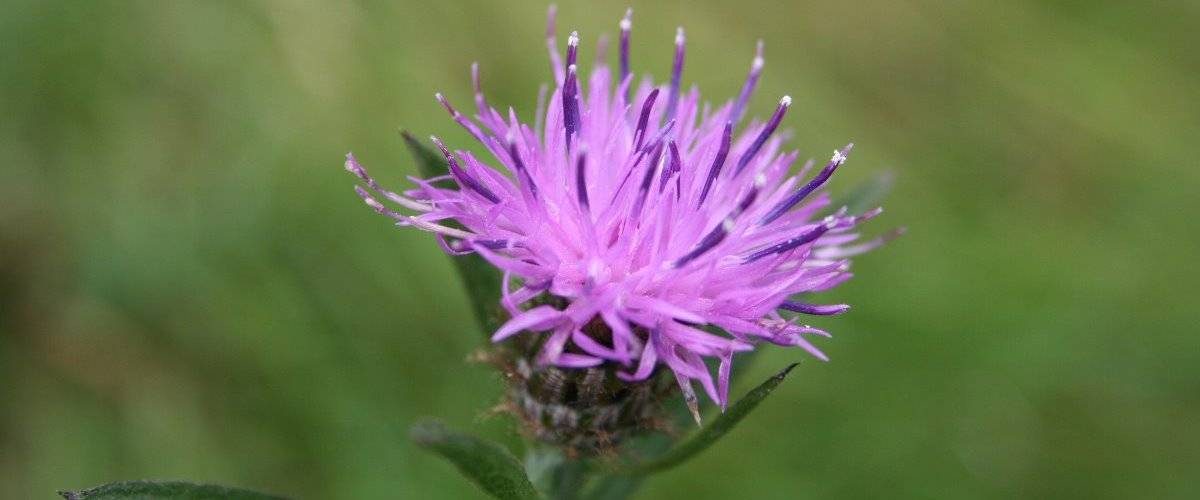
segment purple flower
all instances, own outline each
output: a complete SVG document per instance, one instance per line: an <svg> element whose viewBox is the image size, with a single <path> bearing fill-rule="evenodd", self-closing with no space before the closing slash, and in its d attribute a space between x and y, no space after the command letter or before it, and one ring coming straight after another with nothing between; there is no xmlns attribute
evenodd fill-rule
<svg viewBox="0 0 1200 500"><path fill-rule="evenodd" d="M764 342L802 348L821 360L827 357L808 340L828 333L801 323L799 315L837 315L847 310L847 305L817 305L793 300L798 295L829 290L850 278L848 258L880 246L888 237L861 242L853 228L882 210L849 215L844 208L824 217L831 200L820 188L845 161L852 145L840 149L813 175L811 160L793 176L789 172L799 152L784 152L778 128L792 102L784 95L769 120L739 125L763 68L761 42L738 98L716 107L701 102L697 88L681 89L686 41L681 27L676 33L674 64L668 84L655 86L647 77L635 85L629 64L630 12L620 21L619 70L615 76L604 60L604 48L590 73L584 76L577 67L579 36L570 34L564 58L559 55L551 9L546 38L556 87L547 104L542 93L534 126L521 122L511 107L504 114L489 105L481 89L478 66L472 66L476 115L468 119L438 93L437 100L491 155L484 159L432 139L449 163L449 176L413 180L417 187L401 194L381 188L349 154L345 166L367 184L356 189L369 206L400 224L432 232L448 254L477 253L503 272L502 304L512 317L491 336L496 343L518 335L544 335L538 362L569 368L609 365L626 381L646 380L660 364L670 369L695 414L694 381L719 405L726 406L733 356ZM705 364L705 357L719 361L715 376Z"/></svg>

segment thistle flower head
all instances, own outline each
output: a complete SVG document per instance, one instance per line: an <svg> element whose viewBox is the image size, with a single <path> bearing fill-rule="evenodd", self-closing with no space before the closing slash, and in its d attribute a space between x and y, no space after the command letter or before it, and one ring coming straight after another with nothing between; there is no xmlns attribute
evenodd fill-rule
<svg viewBox="0 0 1200 500"><path fill-rule="evenodd" d="M879 213L881 209L855 214L830 206L830 198L821 188L846 159L852 145L837 149L815 174L811 162L791 173L799 152L785 151L779 127L793 102L783 95L767 121L742 121L764 66L760 41L738 98L715 107L702 102L698 90L681 88L687 42L682 27L674 35L674 61L666 84L635 80L630 70L631 12L621 19L617 72L601 59L585 74L578 60L579 36L572 32L562 56L556 38L552 11L546 36L555 88L532 125L489 105L480 85L478 66L472 66L475 112L470 119L439 93L436 100L489 154L483 158L432 139L450 167L448 176L414 180L415 187L400 194L377 184L350 154L345 167L367 184L357 192L376 211L403 225L431 232L448 254L477 253L503 273L502 305L512 317L491 336L496 343L518 336L540 336L535 363L562 369L611 368L626 382L645 380L660 367L669 369L695 415L695 383L722 408L728 403L729 377L735 356L765 343L800 347L821 360L827 359L809 340L828 333L802 323L803 315L836 315L849 306L809 304L796 297L833 288L850 278L850 257L878 247L886 238L860 242L855 226ZM705 362L716 360L715 374Z"/></svg>

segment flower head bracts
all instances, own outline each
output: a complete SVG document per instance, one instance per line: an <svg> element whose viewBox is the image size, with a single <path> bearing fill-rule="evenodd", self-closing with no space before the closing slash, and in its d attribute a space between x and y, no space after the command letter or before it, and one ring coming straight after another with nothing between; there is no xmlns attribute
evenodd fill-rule
<svg viewBox="0 0 1200 500"><path fill-rule="evenodd" d="M888 236L861 243L853 228L880 213L880 209L849 215L844 208L824 217L831 200L820 188L845 161L852 145L836 150L820 171L810 175L812 162L790 175L797 152L783 152L779 128L792 103L785 95L767 121L739 124L763 69L761 41L738 99L714 108L701 103L698 90L681 88L686 40L682 28L676 32L674 62L668 83L659 87L646 78L635 86L629 68L630 12L620 21L619 70L615 76L602 59L585 75L578 66L578 34L569 35L565 57L558 52L552 10L547 35L555 87L531 128L510 108L504 113L489 106L481 88L478 66L473 66L475 117L468 118L439 93L436 97L453 119L486 148L491 157L480 158L431 138L450 166L447 177L414 180L415 188L399 194L379 186L351 154L345 166L367 185L356 190L371 208L401 224L432 232L449 254L477 253L505 274L501 303L512 316L491 338L497 343L516 335L546 335L536 360L565 368L616 365L623 380L636 381L649 377L659 365L671 369L695 414L694 381L722 408L727 404L732 357L763 342L800 347L820 359L827 359L808 339L828 333L797 322L798 315L839 315L849 306L800 303L793 296L828 290L849 279L850 258L883 244ZM560 298L563 308L536 299L548 294ZM715 376L705 364L706 357L719 361ZM592 335L595 321L603 323L605 335Z"/></svg>

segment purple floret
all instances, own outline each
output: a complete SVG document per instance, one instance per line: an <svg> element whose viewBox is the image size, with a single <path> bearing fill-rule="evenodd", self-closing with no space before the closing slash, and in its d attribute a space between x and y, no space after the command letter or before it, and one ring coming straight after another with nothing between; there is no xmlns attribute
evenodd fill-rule
<svg viewBox="0 0 1200 500"><path fill-rule="evenodd" d="M493 334L494 343L519 335L545 335L537 361L565 368L612 366L625 381L645 380L661 365L672 371L695 414L695 381L718 405L727 406L730 368L736 353L749 351L764 342L800 347L820 359L827 359L808 339L829 334L799 322L800 315L838 315L850 306L810 304L795 297L831 289L850 278L850 258L881 245L888 237L860 242L854 227L879 213L847 214L844 209L829 214L830 197L821 188L846 158L850 146L835 151L825 168L806 181L811 162L794 175L789 172L799 153L781 151L783 140L776 131L792 102L784 95L770 119L739 125L764 67L760 41L740 96L714 108L701 102L698 89L681 89L685 49L683 30L677 30L673 66L667 84L655 84L646 76L635 86L629 67L631 12L620 21L618 81L602 59L586 76L577 64L578 36L571 34L565 58L559 56L552 11L547 33L555 89L532 127L518 119L511 107L504 114L489 106L480 87L478 66L471 67L477 112L473 120L459 112L439 93L438 101L491 155L481 159L464 150L453 150L433 138L451 167L449 176L415 181L417 187L400 194L380 187L350 154L345 167L367 184L356 191L373 209L398 223L435 233L445 249L454 254L475 252L503 272L502 304L512 317ZM715 377L704 361L711 358L718 362Z"/></svg>

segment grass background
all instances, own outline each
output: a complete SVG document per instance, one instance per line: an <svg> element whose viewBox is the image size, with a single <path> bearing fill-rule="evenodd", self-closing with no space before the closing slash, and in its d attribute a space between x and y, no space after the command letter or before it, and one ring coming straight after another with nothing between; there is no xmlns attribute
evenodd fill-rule
<svg viewBox="0 0 1200 500"><path fill-rule="evenodd" d="M449 263L426 233L395 230L360 204L340 163L349 149L393 185L414 171L396 131L400 126L467 143L431 97L436 90L469 104L468 64L480 60L490 100L529 116L538 84L547 80L541 2L5 1L0 4L0 485L0 498L53 498L53 491L121 479L184 478L240 485L309 498L468 498L481 496L448 465L409 444L406 426L426 414L517 446L508 421L482 417L501 387L494 373L463 361L480 342ZM740 87L756 38L767 40L767 69L752 111L765 116L779 95L792 94L792 145L819 158L852 139L856 152L832 184L836 192L887 168L898 175L879 229L907 224L907 237L856 262L858 278L829 296L856 305L849 315L824 321L836 337L821 344L833 362L807 361L741 428L696 461L651 480L644 498L998 497L1195 498L1200 494L1200 344L1196 339L1200 189L1200 6L1193 2L972 1L635 2L634 69L666 77L675 25L687 26L690 48L684 84L699 84L710 99L725 99ZM625 3L560 1L560 25L582 32L586 59L599 31L613 33ZM773 348L735 387L741 392L802 353Z"/></svg>

